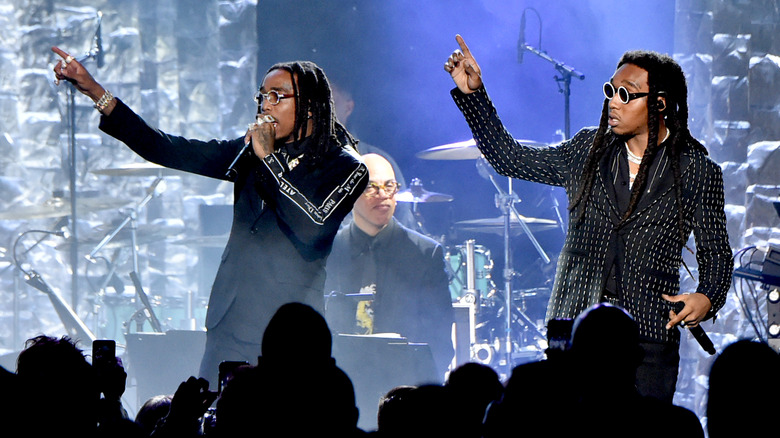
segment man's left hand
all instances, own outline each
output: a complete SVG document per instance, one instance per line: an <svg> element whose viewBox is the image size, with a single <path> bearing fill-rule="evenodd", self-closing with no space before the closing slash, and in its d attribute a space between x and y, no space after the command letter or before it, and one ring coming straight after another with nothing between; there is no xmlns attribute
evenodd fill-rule
<svg viewBox="0 0 780 438"><path fill-rule="evenodd" d="M711 309L712 305L708 297L701 293L691 293L689 294L669 295L663 294L662 297L666 300L673 303L680 302L684 303L683 309L678 313L672 310L669 313L670 320L665 328L670 329L676 325L680 324L686 327L692 327L698 325L705 317Z"/></svg>

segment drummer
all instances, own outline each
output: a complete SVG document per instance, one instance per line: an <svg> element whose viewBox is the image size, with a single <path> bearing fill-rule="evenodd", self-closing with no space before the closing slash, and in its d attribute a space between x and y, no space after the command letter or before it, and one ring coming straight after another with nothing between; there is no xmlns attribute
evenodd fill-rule
<svg viewBox="0 0 780 438"><path fill-rule="evenodd" d="M326 314L330 327L339 333L354 334L398 333L412 342L428 343L433 354L438 376L443 379L454 353L451 337L452 325L454 321L443 249L438 242L403 226L393 217L399 187L391 164L379 154L367 154L362 157L369 171L368 186L353 207L351 221L338 232L326 268L327 275L325 293L329 295Z"/></svg>

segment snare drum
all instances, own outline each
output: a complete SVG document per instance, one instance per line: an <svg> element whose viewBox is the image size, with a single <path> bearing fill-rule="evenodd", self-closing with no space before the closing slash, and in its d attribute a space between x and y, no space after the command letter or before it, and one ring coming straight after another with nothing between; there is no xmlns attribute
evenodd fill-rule
<svg viewBox="0 0 780 438"><path fill-rule="evenodd" d="M490 293L495 291L495 284L492 279L493 262L491 258L490 250L481 245L475 245L470 241L462 245L458 245L448 248L448 252L445 258L447 262L446 265L450 275L449 288L453 302L461 302L465 296L469 285L468 278L468 265L467 267L469 247L473 246L474 262L474 289L478 291L480 297L487 297Z"/></svg>

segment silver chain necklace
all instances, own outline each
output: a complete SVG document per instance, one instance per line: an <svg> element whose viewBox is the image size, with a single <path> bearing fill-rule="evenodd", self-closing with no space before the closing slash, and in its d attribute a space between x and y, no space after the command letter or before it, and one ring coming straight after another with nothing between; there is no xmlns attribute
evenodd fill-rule
<svg viewBox="0 0 780 438"><path fill-rule="evenodd" d="M624 142L627 154L628 161L635 164L640 165L642 161L643 157L638 156L633 153L629 148L627 142ZM636 177L638 172L636 173L632 173L629 168L629 188L632 188L633 181ZM670 136L670 132L668 128L666 128L665 136L661 142L662 143L666 141Z"/></svg>
<svg viewBox="0 0 780 438"><path fill-rule="evenodd" d="M633 153L629 148L627 142L624 142L625 147L627 152L627 156L629 161L635 164L641 164L643 157L638 156ZM662 143L666 141L669 137L670 136L670 132L668 128L666 128L666 131L665 136L661 142Z"/></svg>

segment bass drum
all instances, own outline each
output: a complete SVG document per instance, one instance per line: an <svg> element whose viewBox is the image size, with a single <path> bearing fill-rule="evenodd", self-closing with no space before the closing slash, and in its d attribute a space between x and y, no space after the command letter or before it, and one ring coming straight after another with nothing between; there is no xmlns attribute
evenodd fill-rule
<svg viewBox="0 0 780 438"><path fill-rule="evenodd" d="M457 245L453 247L448 247L448 251L445 257L446 261L446 266L449 271L449 288L453 302L464 302L464 300L474 299L468 295L468 259L469 247L473 246L474 262L474 288L482 299L495 291L496 287L492 277L492 270L494 265L492 260L490 250L481 245L471 245L468 242L462 245Z"/></svg>

